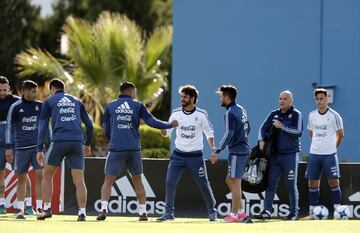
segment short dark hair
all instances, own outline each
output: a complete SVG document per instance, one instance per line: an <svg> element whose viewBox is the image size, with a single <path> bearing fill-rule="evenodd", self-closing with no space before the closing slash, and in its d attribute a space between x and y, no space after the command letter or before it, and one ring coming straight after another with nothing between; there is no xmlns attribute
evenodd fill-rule
<svg viewBox="0 0 360 233"><path fill-rule="evenodd" d="M38 87L38 84L33 81L29 80L26 80L22 82L21 90L30 90Z"/></svg>
<svg viewBox="0 0 360 233"><path fill-rule="evenodd" d="M328 96L327 91L326 89L322 88L317 88L316 90L315 88L314 95L316 98L318 94L325 94L323 95Z"/></svg>
<svg viewBox="0 0 360 233"><path fill-rule="evenodd" d="M190 98L194 97L194 104L196 104L197 100L198 95L199 97L199 93L195 86L194 86L190 84L182 86L180 86L178 92L180 93L178 94L184 93L185 95L189 95L190 97Z"/></svg>
<svg viewBox="0 0 360 233"><path fill-rule="evenodd" d="M64 90L65 88L65 83L61 80L57 78L55 78L51 80L49 84L49 88L51 89L51 87L55 87L53 88Z"/></svg>
<svg viewBox="0 0 360 233"><path fill-rule="evenodd" d="M236 99L237 93L237 88L235 86L231 85L224 85L219 88L218 92L222 92L223 95L229 96L230 100L232 101Z"/></svg>
<svg viewBox="0 0 360 233"><path fill-rule="evenodd" d="M0 76L0 84L9 84L9 83L8 79L4 76Z"/></svg>
<svg viewBox="0 0 360 233"><path fill-rule="evenodd" d="M126 91L130 89L135 89L136 87L133 83L126 81L127 82L120 83L120 93L124 93Z"/></svg>

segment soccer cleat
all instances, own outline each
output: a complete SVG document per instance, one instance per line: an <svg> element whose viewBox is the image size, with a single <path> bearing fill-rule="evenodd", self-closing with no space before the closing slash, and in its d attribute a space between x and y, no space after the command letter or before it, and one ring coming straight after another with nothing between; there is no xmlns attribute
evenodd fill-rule
<svg viewBox="0 0 360 233"><path fill-rule="evenodd" d="M24 211L25 215L35 215L35 211L33 210L32 206L26 206Z"/></svg>
<svg viewBox="0 0 360 233"><path fill-rule="evenodd" d="M300 219L299 218L297 214L291 214L293 213L290 214L286 217L282 220L292 221Z"/></svg>
<svg viewBox="0 0 360 233"><path fill-rule="evenodd" d="M17 214L17 215L15 219L21 220L25 220L26 218L25 219L25 214L24 213L21 213Z"/></svg>
<svg viewBox="0 0 360 233"><path fill-rule="evenodd" d="M247 218L247 215L244 213L240 214L238 214L238 218L240 222L244 222L242 221Z"/></svg>
<svg viewBox="0 0 360 233"><path fill-rule="evenodd" d="M36 212L36 214L37 216L43 213L43 210L39 208L38 208Z"/></svg>
<svg viewBox="0 0 360 233"><path fill-rule="evenodd" d="M266 220L270 220L271 218L271 213L268 211L265 210L263 211L259 214L255 215L254 216L255 219Z"/></svg>
<svg viewBox="0 0 360 233"><path fill-rule="evenodd" d="M50 207L48 210L44 210L42 213L37 216L37 220L45 220L46 218L50 218L52 217L52 213Z"/></svg>
<svg viewBox="0 0 360 233"><path fill-rule="evenodd" d="M86 216L83 214L79 214L81 215L78 215L77 221L86 221Z"/></svg>
<svg viewBox="0 0 360 233"><path fill-rule="evenodd" d="M106 211L104 209L103 211L99 213L96 219L98 221L104 221L106 219L107 215Z"/></svg>
<svg viewBox="0 0 360 233"><path fill-rule="evenodd" d="M209 221L217 221L218 220L217 217L217 212L212 212L214 213L209 214Z"/></svg>
<svg viewBox="0 0 360 233"><path fill-rule="evenodd" d="M6 207L4 205L0 205L0 214L6 214L7 212L6 211Z"/></svg>
<svg viewBox="0 0 360 233"><path fill-rule="evenodd" d="M175 218L173 214L166 214L166 213L161 216L162 217L157 218L157 221L171 221L175 220Z"/></svg>
<svg viewBox="0 0 360 233"><path fill-rule="evenodd" d="M227 223L234 222L239 222L239 221L238 217L234 218L230 215L229 215L222 220L225 222L229 222Z"/></svg>
<svg viewBox="0 0 360 233"><path fill-rule="evenodd" d="M143 215L139 215L139 221L148 221L148 218L146 213L141 214Z"/></svg>

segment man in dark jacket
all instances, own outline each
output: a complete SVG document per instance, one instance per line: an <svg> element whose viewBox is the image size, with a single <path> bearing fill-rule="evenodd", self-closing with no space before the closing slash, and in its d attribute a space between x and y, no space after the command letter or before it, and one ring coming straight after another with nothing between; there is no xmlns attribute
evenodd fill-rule
<svg viewBox="0 0 360 233"><path fill-rule="evenodd" d="M179 126L176 120L170 123L161 121L154 117L146 108L144 104L134 99L136 96L136 87L133 83L125 82L120 85L120 94L119 98L109 103L106 107L104 115L103 124L105 135L109 141L109 150L106 161L105 168L105 177L101 192L101 211L96 220L101 221L106 220L108 209L108 203L111 193L111 187L125 165L131 174L139 204L139 221L147 221L146 200L146 195L141 176L143 172L141 156L141 147L139 129L141 118L149 126L160 129L167 129Z"/></svg>
<svg viewBox="0 0 360 233"><path fill-rule="evenodd" d="M264 140L266 140L273 125L277 130L275 137L275 151L271 154L269 162L268 181L266 188L265 200L264 205L264 210L259 214L254 217L265 220L271 218L271 214L273 211L272 205L280 176L284 176L290 199L290 213L284 220L297 220L299 208L298 205L299 196L297 186L298 167L300 147L300 137L302 136L303 126L303 121L301 112L292 106L293 98L291 91L284 91L280 93L279 102L280 108L271 112L261 126L259 132L259 141L260 149L264 150Z"/></svg>
<svg viewBox="0 0 360 233"><path fill-rule="evenodd" d="M72 175L74 184L76 188L76 194L79 207L78 217L78 221L86 221L86 213L87 191L84 178L84 169L85 163L84 156L89 156L91 153L91 143L93 135L93 124L82 102L75 97L65 92L65 83L59 79L52 79L49 84L49 88L52 95L43 104L40 116L38 135L38 148L37 159L40 165L44 167L42 189L43 187L44 208L44 212L37 217L38 220L44 220L52 217L51 207L52 189L52 181L56 168L60 166L65 156L68 160ZM44 151L44 144L47 138L48 126L50 118L53 132L50 145L45 158ZM86 137L84 140L84 133L82 127L83 122L86 128Z"/></svg>

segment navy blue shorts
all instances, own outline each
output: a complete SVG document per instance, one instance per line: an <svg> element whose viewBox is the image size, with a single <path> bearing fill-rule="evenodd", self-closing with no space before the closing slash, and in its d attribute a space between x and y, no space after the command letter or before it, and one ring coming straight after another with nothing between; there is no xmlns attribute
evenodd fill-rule
<svg viewBox="0 0 360 233"><path fill-rule="evenodd" d="M17 149L15 155L15 164L14 169L16 174L23 174L28 172L30 165L36 170L40 170L43 168L38 162L36 158L37 152L37 148L35 147L27 149Z"/></svg>
<svg viewBox="0 0 360 233"><path fill-rule="evenodd" d="M250 155L251 154L229 154L228 161L228 166L227 177L232 178L241 179L243 176L248 159Z"/></svg>
<svg viewBox="0 0 360 233"><path fill-rule="evenodd" d="M4 170L6 166L7 161L6 160L5 151L6 153L6 147L0 147L0 170ZM13 154L15 158L15 150L13 150ZM14 167L14 160L12 164L11 162L12 167Z"/></svg>
<svg viewBox="0 0 360 233"><path fill-rule="evenodd" d="M58 142L52 142L50 145L48 150L45 155L45 162L46 164L51 166L58 167L60 166L64 158L67 158L67 162L69 163L69 167L72 169L79 169L84 170L85 164L83 152L83 146L82 142L78 141L60 141Z"/></svg>
<svg viewBox="0 0 360 233"><path fill-rule="evenodd" d="M334 154L326 155L322 155L310 154L308 158L307 169L305 177L311 180L319 180L321 176L322 172L323 173L326 179L340 178L340 172L338 158L336 153Z"/></svg>
<svg viewBox="0 0 360 233"><path fill-rule="evenodd" d="M113 151L109 151L107 157L104 170L105 175L118 176L121 172L125 165L126 166L129 172L133 175L139 175L143 173L143 168L141 156L141 152L139 151L123 151L119 152Z"/></svg>

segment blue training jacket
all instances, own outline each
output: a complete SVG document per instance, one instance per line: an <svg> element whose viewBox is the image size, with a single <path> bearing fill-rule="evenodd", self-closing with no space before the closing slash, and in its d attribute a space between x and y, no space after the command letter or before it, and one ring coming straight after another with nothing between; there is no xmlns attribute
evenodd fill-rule
<svg viewBox="0 0 360 233"><path fill-rule="evenodd" d="M243 107L239 105L234 101L230 103L230 104L226 106L227 111L226 111L224 119L225 121L225 133L219 145L217 146L216 153L218 153L222 150L227 146L230 154L249 154L251 150L248 141L248 135L250 131L250 125L248 120L246 111Z"/></svg>
<svg viewBox="0 0 360 233"><path fill-rule="evenodd" d="M80 141L84 144L84 135L82 127L82 121L85 125L86 129L86 138L85 145L90 145L92 140L94 127L89 115L88 115L83 104L80 100L73 96L64 92L63 90L59 90L51 97L46 100L43 104L39 122L38 145L38 149L39 151L43 150L43 146L46 139L47 128L50 117L52 120L52 142L65 141Z"/></svg>
<svg viewBox="0 0 360 233"><path fill-rule="evenodd" d="M6 133L6 147L11 149L11 139L15 132L15 147L18 149L25 149L35 147L37 146L38 135L38 131L39 119L42 107L42 102L37 100L33 101L28 101L23 98L14 103L10 108L8 113L7 120L8 123Z"/></svg>
<svg viewBox="0 0 360 233"><path fill-rule="evenodd" d="M109 103L106 107L103 119L103 127L105 132L105 136L109 139L110 142L109 151L137 151L141 149L140 138L139 131L140 119L143 119L146 124L152 127L160 129L165 129L172 128L171 123L161 121L155 118L146 108L143 103L133 99L127 95L120 95L119 98Z"/></svg>
<svg viewBox="0 0 360 233"><path fill-rule="evenodd" d="M8 95L2 102L0 99L0 147L5 147L6 145L6 138L7 120L7 116L11 105L20 99L20 97L12 95ZM11 140L11 144L15 143L14 142L14 134L12 134Z"/></svg>
<svg viewBox="0 0 360 233"><path fill-rule="evenodd" d="M282 128L277 130L276 134L274 139L276 143L275 148L276 153L280 154L284 154L295 153L300 151L300 137L302 136L303 128L303 120L301 112L292 106L291 106L289 110L285 113L281 113L280 109L275 110L271 112L261 126L259 132L258 136L258 140L261 141L266 140L272 126L274 120L278 120L283 124Z"/></svg>

